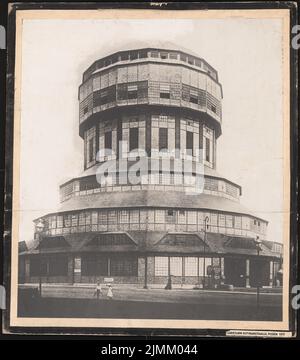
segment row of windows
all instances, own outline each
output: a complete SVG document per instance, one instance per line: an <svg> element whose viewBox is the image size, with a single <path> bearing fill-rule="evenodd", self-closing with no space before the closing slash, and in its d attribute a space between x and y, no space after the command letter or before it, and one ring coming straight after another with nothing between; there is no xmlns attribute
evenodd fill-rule
<svg viewBox="0 0 300 360"><path fill-rule="evenodd" d="M179 130L175 131L175 117L166 115L152 115L151 120L151 156L157 155L160 150L168 150L169 154L165 153L166 156L178 157L176 151L180 152L180 157L185 158L191 156L198 161L203 160L206 165L212 167L214 166L215 146L215 137L214 130L208 128L197 121L190 119L180 119L179 138L180 136L180 149L176 149L176 138ZM117 128L117 119L99 123L99 150L102 150L98 161L105 161L117 158L118 148L118 142L122 141L122 150L120 156L126 158L129 152L136 149L146 150L146 124L145 117L133 117L125 117L122 122L122 127L119 134ZM95 126L84 132L85 152L85 166L88 167L95 165L96 151L96 139L97 133Z"/></svg>
<svg viewBox="0 0 300 360"><path fill-rule="evenodd" d="M155 186L154 190L161 190L186 191L188 186L192 190L197 191L197 187L200 185L195 178L195 176L179 174L180 173L162 173L140 174L140 178L137 184L131 186L127 173L117 174L114 176L108 177L100 184L97 180L96 176L93 176L73 181L61 187L60 192L62 202L74 196L81 196L93 194L105 191L124 191L150 189ZM238 199L239 195L239 191L237 187L222 180L205 177L204 180L204 187L203 192L207 194L224 197L232 199ZM165 186L162 188L158 187L155 185L160 185ZM202 178L197 179L202 181Z"/></svg>
<svg viewBox="0 0 300 360"><path fill-rule="evenodd" d="M98 254L87 254L81 256L81 274L84 276L138 276L138 261L137 257L131 256L131 257L124 255L121 257L114 256L108 257Z"/></svg>
<svg viewBox="0 0 300 360"><path fill-rule="evenodd" d="M258 231L265 232L266 228L266 223L252 219L246 216L240 216L220 214L211 212L178 210L137 210L119 210L83 211L78 213L50 216L46 219L47 223L46 229L78 228L80 233L80 227L84 232L89 225L89 231L106 231L111 225L113 230L127 230L131 229L136 230L145 230L147 225L158 225L159 230L179 230L200 231L204 229L204 225L205 217L208 217L208 231L217 232L221 232L226 229L253 230L254 229ZM254 226L254 221L258 224Z"/></svg>
<svg viewBox="0 0 300 360"><path fill-rule="evenodd" d="M68 259L67 255L56 254L55 257L32 257L30 261L30 276L38 276L40 275L45 276L67 276L68 272Z"/></svg>
<svg viewBox="0 0 300 360"><path fill-rule="evenodd" d="M174 84L167 84L159 82L149 81L141 81L139 82L135 82L115 85L99 90L93 92L84 100L80 104L80 121L84 120L94 111L98 111L105 110L106 108L115 106L116 101L120 105L146 103L156 103L168 105L181 106L186 106L200 110L208 109L213 114L220 120L221 116L221 102L214 96L208 93L207 90L200 90L184 84L180 85Z"/></svg>
<svg viewBox="0 0 300 360"><path fill-rule="evenodd" d="M140 50L128 52L122 52L118 54L115 54L103 59L99 60L92 65L84 74L83 79L84 81L95 71L100 69L111 65L116 63L120 61L124 61L141 59L150 58L159 58L165 60L169 59L172 60L179 60L187 63L190 65L198 67L206 71L215 79L217 79L217 75L215 71L204 61L196 57L179 52L174 51L168 52L170 51L153 50L149 51L145 49L144 50Z"/></svg>
<svg viewBox="0 0 300 360"><path fill-rule="evenodd" d="M137 276L138 262L137 257L128 257L124 256L120 257L115 256L110 258L95 254L87 254L81 256L81 274L84 276ZM30 275L33 276L68 276L68 259L67 255L57 255L54 257L32 257L30 261Z"/></svg>
<svg viewBox="0 0 300 360"><path fill-rule="evenodd" d="M216 263L220 266L221 261L218 257L214 259L210 257L205 257L205 265L204 262L204 257L178 257L154 256L155 268L155 276L181 276L185 277L194 276L203 276L205 267L205 276L209 275L208 268Z"/></svg>

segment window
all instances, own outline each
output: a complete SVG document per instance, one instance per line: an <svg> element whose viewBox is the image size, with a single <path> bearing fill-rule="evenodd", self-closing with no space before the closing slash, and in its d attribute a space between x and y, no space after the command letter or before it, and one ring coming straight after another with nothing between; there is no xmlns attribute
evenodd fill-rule
<svg viewBox="0 0 300 360"><path fill-rule="evenodd" d="M185 262L185 276L197 276L198 273L197 270L198 261L197 257L186 257L184 258Z"/></svg>
<svg viewBox="0 0 300 360"><path fill-rule="evenodd" d="M137 89L138 89L137 85L128 85L128 99L137 99Z"/></svg>
<svg viewBox="0 0 300 360"><path fill-rule="evenodd" d="M150 56L154 58L158 58L159 54L158 51L151 51L150 54Z"/></svg>
<svg viewBox="0 0 300 360"><path fill-rule="evenodd" d="M64 215L64 226L66 227L70 227L71 225L71 215Z"/></svg>
<svg viewBox="0 0 300 360"><path fill-rule="evenodd" d="M109 211L108 214L108 224L116 224L117 222L117 212L113 210L111 211Z"/></svg>
<svg viewBox="0 0 300 360"><path fill-rule="evenodd" d="M122 53L121 56L121 61L124 61L129 59L129 55L126 51L126 53Z"/></svg>
<svg viewBox="0 0 300 360"><path fill-rule="evenodd" d="M130 55L130 60L134 60L138 58L138 52L131 52Z"/></svg>
<svg viewBox="0 0 300 360"><path fill-rule="evenodd" d="M108 259L102 256L101 256L94 254L83 254L81 260L81 267L82 275L85 276L104 276L108 275Z"/></svg>
<svg viewBox="0 0 300 360"><path fill-rule="evenodd" d="M186 131L186 147L188 155L192 155L193 157L193 132L189 131Z"/></svg>
<svg viewBox="0 0 300 360"><path fill-rule="evenodd" d="M165 221L165 211L163 210L155 210L155 223L159 224L163 224Z"/></svg>
<svg viewBox="0 0 300 360"><path fill-rule="evenodd" d="M57 226L58 228L62 228L63 226L63 216L61 215L59 216L57 216Z"/></svg>
<svg viewBox="0 0 300 360"><path fill-rule="evenodd" d="M147 58L148 56L148 54L146 50L141 50L143 51L139 51L139 52L138 55L139 53L139 58Z"/></svg>
<svg viewBox="0 0 300 360"><path fill-rule="evenodd" d="M225 215L219 214L219 226L221 227L225 227Z"/></svg>
<svg viewBox="0 0 300 360"><path fill-rule="evenodd" d="M112 149L112 131L106 131L104 135L105 149Z"/></svg>
<svg viewBox="0 0 300 360"><path fill-rule="evenodd" d="M72 226L77 226L78 224L78 218L77 214L73 214L72 217Z"/></svg>
<svg viewBox="0 0 300 360"><path fill-rule="evenodd" d="M54 258L50 257L48 261L49 261L48 266L49 271L48 275L51 276L66 276L68 272L68 260L66 255L56 255Z"/></svg>
<svg viewBox="0 0 300 360"><path fill-rule="evenodd" d="M178 217L178 224L186 224L186 214L184 210L179 210Z"/></svg>
<svg viewBox="0 0 300 360"><path fill-rule="evenodd" d="M155 276L168 276L168 258L166 257L155 257Z"/></svg>
<svg viewBox="0 0 300 360"><path fill-rule="evenodd" d="M168 149L168 128L159 128L159 151L163 150L164 149Z"/></svg>
<svg viewBox="0 0 300 360"><path fill-rule="evenodd" d="M191 102L195 104L198 104L198 91L196 90L190 89L190 100L189 98L190 102Z"/></svg>
<svg viewBox="0 0 300 360"><path fill-rule="evenodd" d="M85 115L88 111L88 106L86 106L83 111L83 112Z"/></svg>
<svg viewBox="0 0 300 360"><path fill-rule="evenodd" d="M137 276L137 268L138 270L137 263L137 258L135 257L112 257L110 263L111 266L110 271L111 276Z"/></svg>
<svg viewBox="0 0 300 360"><path fill-rule="evenodd" d="M187 56L184 54L180 54L180 59L181 61L185 61L186 63L187 59Z"/></svg>
<svg viewBox="0 0 300 360"><path fill-rule="evenodd" d="M231 215L226 215L226 227L232 228L233 226L233 216Z"/></svg>
<svg viewBox="0 0 300 360"><path fill-rule="evenodd" d="M89 139L88 145L89 153L89 162L92 162L94 159L94 147L93 149L94 142L94 138L90 138L92 139Z"/></svg>
<svg viewBox="0 0 300 360"><path fill-rule="evenodd" d="M103 211L99 212L99 224L104 225L108 224L107 223L107 213Z"/></svg>
<svg viewBox="0 0 300 360"><path fill-rule="evenodd" d="M176 212L173 210L167 210L166 218L166 222L170 224L175 224L176 222Z"/></svg>
<svg viewBox="0 0 300 360"><path fill-rule="evenodd" d="M178 54L176 53L170 53L169 56L170 59L173 59L177 60L178 58Z"/></svg>
<svg viewBox="0 0 300 360"><path fill-rule="evenodd" d="M170 86L167 84L161 84L160 87L160 98L166 99L170 99Z"/></svg>
<svg viewBox="0 0 300 360"><path fill-rule="evenodd" d="M161 59L167 59L168 57L168 53L166 52L161 52L160 55Z"/></svg>
<svg viewBox="0 0 300 360"><path fill-rule="evenodd" d="M138 134L139 136L138 131L139 130L136 126L136 128L130 128L129 141L129 151L131 151L137 149L138 149L139 139Z"/></svg>
<svg viewBox="0 0 300 360"><path fill-rule="evenodd" d="M43 276L47 275L47 263L45 258L40 258L39 256L35 256L30 259L30 276L37 276L41 275Z"/></svg>
<svg viewBox="0 0 300 360"><path fill-rule="evenodd" d="M209 139L205 137L205 160L208 162L210 162L210 141Z"/></svg>
<svg viewBox="0 0 300 360"><path fill-rule="evenodd" d="M197 212L195 211L188 211L188 224L197 224Z"/></svg>
<svg viewBox="0 0 300 360"><path fill-rule="evenodd" d="M170 274L174 276L182 276L182 257L170 257Z"/></svg>
<svg viewBox="0 0 300 360"><path fill-rule="evenodd" d="M254 225L256 225L256 220L254 220Z"/></svg>
<svg viewBox="0 0 300 360"><path fill-rule="evenodd" d="M120 224L128 224L129 222L129 214L127 210L123 210L121 211L120 212Z"/></svg>
<svg viewBox="0 0 300 360"><path fill-rule="evenodd" d="M194 65L194 58L190 57L188 57L188 63L192 65Z"/></svg>
<svg viewBox="0 0 300 360"><path fill-rule="evenodd" d="M131 224L135 224L139 223L139 210L131 210L130 213L130 222Z"/></svg>

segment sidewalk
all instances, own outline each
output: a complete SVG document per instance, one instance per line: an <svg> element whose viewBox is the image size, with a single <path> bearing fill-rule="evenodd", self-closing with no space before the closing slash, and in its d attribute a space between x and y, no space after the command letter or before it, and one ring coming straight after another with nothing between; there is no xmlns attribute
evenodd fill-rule
<svg viewBox="0 0 300 360"><path fill-rule="evenodd" d="M252 295L257 293L257 288L233 288L232 290L216 289L194 289L194 285L186 285L174 284L172 286L172 290L169 290L171 293L175 291L178 292L178 291L186 293L203 293L234 294L232 293L241 294L252 294ZM84 290L95 291L96 284L88 283L77 283L73 284L65 283L42 283L42 290L48 290L51 294L51 289L55 291L54 289L69 290L76 290L80 291L80 289ZM146 291L146 292L150 290L155 292L159 291L164 290L165 285L155 284L148 285L148 289L144 289L142 284L112 284L114 290L126 291L135 292ZM264 287L260 288L260 293L267 295L282 295L282 288L280 287L274 288ZM37 287L40 285L37 283L26 283L19 286L22 287ZM103 289L106 289L107 285L103 284Z"/></svg>

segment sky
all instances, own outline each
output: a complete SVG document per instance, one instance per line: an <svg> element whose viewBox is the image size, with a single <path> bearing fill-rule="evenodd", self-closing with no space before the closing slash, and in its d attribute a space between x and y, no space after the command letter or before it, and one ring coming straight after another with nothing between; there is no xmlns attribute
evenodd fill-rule
<svg viewBox="0 0 300 360"><path fill-rule="evenodd" d="M268 240L282 242L283 175L282 146L283 117L282 106L282 49L281 45L282 25L280 19L244 19L236 17L228 19L164 20L24 20L23 28L21 96L21 134L20 205L21 209L20 240L30 241L33 237L33 219L57 210L59 203L59 184L83 172L83 142L78 133L78 87L81 82L83 71L95 60L121 47L126 47L126 43L161 41L171 42L188 49L202 57L218 71L219 79L223 87L223 111L222 135L217 141L217 171L225 177L242 186L241 203L259 216L269 221Z"/></svg>

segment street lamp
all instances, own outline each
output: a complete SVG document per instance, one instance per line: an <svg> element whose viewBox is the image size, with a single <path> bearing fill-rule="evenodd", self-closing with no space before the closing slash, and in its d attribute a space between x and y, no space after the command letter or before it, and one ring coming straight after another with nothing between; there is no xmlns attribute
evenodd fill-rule
<svg viewBox="0 0 300 360"><path fill-rule="evenodd" d="M209 218L207 215L204 220L204 249L203 253L204 257L203 264L203 289L205 289L206 283L205 276L206 278L205 270L206 272L206 249L207 233Z"/></svg>
<svg viewBox="0 0 300 360"><path fill-rule="evenodd" d="M260 301L260 277L258 277L257 282L257 297L256 302L257 308L257 312L259 311ZM258 235L254 241L255 246L257 251L257 255L259 259L260 251L262 250L261 246L261 242L262 243L259 237Z"/></svg>

